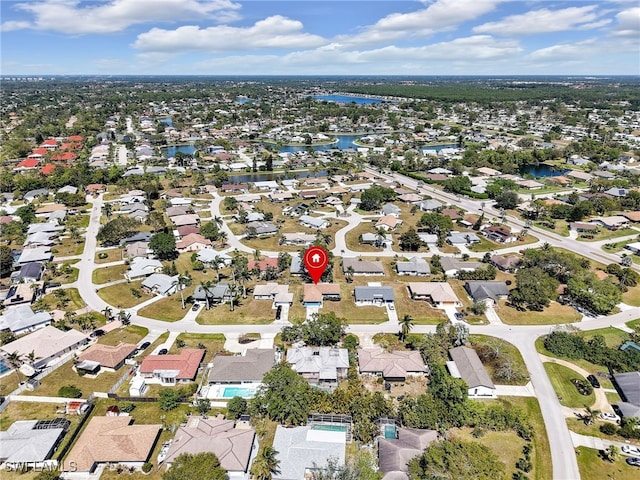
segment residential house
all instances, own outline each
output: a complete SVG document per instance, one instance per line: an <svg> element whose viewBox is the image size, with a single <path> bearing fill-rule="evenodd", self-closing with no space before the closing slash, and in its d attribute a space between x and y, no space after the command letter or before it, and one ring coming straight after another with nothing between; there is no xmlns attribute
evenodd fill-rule
<svg viewBox="0 0 640 480"><path fill-rule="evenodd" d="M162 424L150 424L132 425L132 417L126 416L94 416L90 420L74 444L64 463L63 468L71 478L77 473L93 473L99 464L108 463L141 468L144 463L148 461L162 429Z"/></svg>
<svg viewBox="0 0 640 480"><path fill-rule="evenodd" d="M375 305L380 306L394 303L395 297L393 287L375 286L356 286L354 289L354 298L356 305Z"/></svg>
<svg viewBox="0 0 640 480"><path fill-rule="evenodd" d="M47 246L45 247L27 248L23 249L15 263L16 266L20 266L26 264L34 262L48 262L52 260L53 256L52 252L50 247Z"/></svg>
<svg viewBox="0 0 640 480"><path fill-rule="evenodd" d="M98 363L100 367L114 372L124 365L126 359L132 356L138 347L134 344L120 343L115 346L96 343L85 350L78 358L79 362L85 361Z"/></svg>
<svg viewBox="0 0 640 480"><path fill-rule="evenodd" d="M534 180L518 180L520 181L516 181L516 184L519 188L529 190L537 190L543 188L545 185L542 183L538 182Z"/></svg>
<svg viewBox="0 0 640 480"><path fill-rule="evenodd" d="M299 219L300 223L304 226L315 229L323 229L329 227L330 223L327 219L318 217L314 217L307 215L302 215Z"/></svg>
<svg viewBox="0 0 640 480"><path fill-rule="evenodd" d="M614 231L619 229L628 227L628 219L623 216L619 215L614 216L602 217L593 218L590 222L603 226L608 229Z"/></svg>
<svg viewBox="0 0 640 480"><path fill-rule="evenodd" d="M247 267L249 271L254 271L265 272L267 268L271 267L277 270L278 266L278 259L273 257L267 257L260 260L249 260Z"/></svg>
<svg viewBox="0 0 640 480"><path fill-rule="evenodd" d="M212 242L203 236L198 233L190 233L177 242L176 243L176 248L179 253L182 253L190 251L199 251L206 248L210 247L212 244Z"/></svg>
<svg viewBox="0 0 640 480"><path fill-rule="evenodd" d="M398 196L398 200L399 200L406 203L417 203L423 200L423 196L415 193L406 193Z"/></svg>
<svg viewBox="0 0 640 480"><path fill-rule="evenodd" d="M400 382L404 381L409 377L418 377L423 376L429 371L423 360L419 351L398 351L387 352L379 348L358 349L358 360L359 370L361 374L367 374L376 376L380 376L387 381L396 381Z"/></svg>
<svg viewBox="0 0 640 480"><path fill-rule="evenodd" d="M203 263L208 266L213 266L213 265L217 258L221 267L227 266L231 265L232 261L232 257L224 253L215 250L210 248L204 248L197 253L197 259Z"/></svg>
<svg viewBox="0 0 640 480"><path fill-rule="evenodd" d="M189 417L185 425L178 428L169 447L164 461L169 469L177 457L183 454L197 455L198 453L211 452L216 455L229 480L247 480L251 477L249 472L252 461L258 453L258 439L255 431L249 424L232 420L225 420L221 414L214 418Z"/></svg>
<svg viewBox="0 0 640 480"><path fill-rule="evenodd" d="M443 282L409 282L407 286L409 294L412 300L425 300L431 303L435 308L456 307L461 307L462 305L449 283Z"/></svg>
<svg viewBox="0 0 640 480"><path fill-rule="evenodd" d="M9 330L17 335L33 331L48 326L52 321L52 317L48 312L42 311L34 312L29 305L23 304L19 304L5 309L0 317L0 330ZM14 288L14 285L9 289Z"/></svg>
<svg viewBox="0 0 640 480"><path fill-rule="evenodd" d="M316 235L312 234L302 233L284 233L279 241L281 245L307 246L312 244L316 239Z"/></svg>
<svg viewBox="0 0 640 480"><path fill-rule="evenodd" d="M232 297L229 284L225 283L218 283L207 291L200 285L198 285L191 296L196 301L201 301L205 303L208 301L209 306L230 302Z"/></svg>
<svg viewBox="0 0 640 480"><path fill-rule="evenodd" d="M434 234L430 234L426 233L418 232L418 235L421 241L429 247L436 247L438 242L438 235Z"/></svg>
<svg viewBox="0 0 640 480"><path fill-rule="evenodd" d="M30 235L28 235L23 243L23 246L28 248L47 247L51 248L53 246L58 242L54 237L58 237L57 232L37 232Z"/></svg>
<svg viewBox="0 0 640 480"><path fill-rule="evenodd" d="M369 244L379 248L385 248L393 244L392 234L386 234L382 235L379 233L363 233L360 237L360 243L365 244Z"/></svg>
<svg viewBox="0 0 640 480"><path fill-rule="evenodd" d="M474 271L482 267L484 265L480 262L470 261L464 261L451 257L442 257L440 261L442 270L447 276L451 277L456 275L460 271Z"/></svg>
<svg viewBox="0 0 640 480"><path fill-rule="evenodd" d="M449 349L449 355L452 361L447 362L447 367L451 375L456 378L461 378L467 383L468 389L468 396L471 398L479 398L488 397L492 398L496 396L496 391L495 386L481 362L475 350L464 346Z"/></svg>
<svg viewBox="0 0 640 480"><path fill-rule="evenodd" d="M200 217L196 214L187 214L185 215L179 215L171 218L171 220L176 227L184 226L189 225L200 225Z"/></svg>
<svg viewBox="0 0 640 480"><path fill-rule="evenodd" d="M28 465L33 468L44 468L47 462L53 455L57 447L70 425L70 421L62 418L51 420L22 420L13 422L6 431L0 431L0 445L2 445L2 452L0 456L0 460L3 464L3 470L10 471L19 471Z"/></svg>
<svg viewBox="0 0 640 480"><path fill-rule="evenodd" d="M409 480L408 469L409 462L414 458L423 454L425 450L434 442L439 439L439 433L434 430L426 430L410 428L396 428L396 438L379 438L378 443L378 461L380 472L384 474L382 480Z"/></svg>
<svg viewBox="0 0 640 480"><path fill-rule="evenodd" d="M492 241L505 244L510 243L517 241L517 237L512 233L509 227L503 226L487 226L482 231L483 235Z"/></svg>
<svg viewBox="0 0 640 480"><path fill-rule="evenodd" d="M249 185L245 183L240 183L242 184L226 184L222 185L221 190L222 193L248 193L249 191Z"/></svg>
<svg viewBox="0 0 640 480"><path fill-rule="evenodd" d="M183 238L190 234L200 234L200 227L196 225L185 225L187 226L182 226L173 231L176 241Z"/></svg>
<svg viewBox="0 0 640 480"><path fill-rule="evenodd" d="M631 372L613 374L614 385L622 400L616 404L624 418L640 418L640 371L635 371Z"/></svg>
<svg viewBox="0 0 640 480"><path fill-rule="evenodd" d="M275 203L279 203L291 200L294 198L294 194L288 191L286 192L273 192L267 195L270 201Z"/></svg>
<svg viewBox="0 0 640 480"><path fill-rule="evenodd" d="M142 283L141 288L147 293L151 295L155 294L158 295L169 296L176 292L178 288L178 275L174 276L170 276L162 273L154 273L146 278Z"/></svg>
<svg viewBox="0 0 640 480"><path fill-rule="evenodd" d="M316 284L303 284L303 298L302 302L304 307L309 307L314 306L320 308L325 300L339 301L341 298L341 289L339 284L333 283L320 283Z"/></svg>
<svg viewBox="0 0 640 480"><path fill-rule="evenodd" d="M11 307L21 305L29 306L35 299L35 295L36 291L33 284L21 283L10 285L2 303L6 307Z"/></svg>
<svg viewBox="0 0 640 480"><path fill-rule="evenodd" d="M269 283L265 285L256 285L253 291L254 299L272 299L273 301L272 308L275 309L279 306L289 306L293 304L293 293L289 293L289 285L281 285L273 283Z"/></svg>
<svg viewBox="0 0 640 480"><path fill-rule="evenodd" d="M458 245L470 245L474 243L479 243L480 239L475 233L471 232L466 232L450 231L445 240L450 244L455 246Z"/></svg>
<svg viewBox="0 0 640 480"><path fill-rule="evenodd" d="M255 189L262 190L268 190L272 191L280 189L279 188L279 184L275 181L257 181L252 183Z"/></svg>
<svg viewBox="0 0 640 480"><path fill-rule="evenodd" d="M205 350L201 349L182 349L179 354L155 355L150 355L144 358L139 368L139 374L145 379L146 383L159 383L163 385L173 385L179 383L186 383L194 381L201 363L205 354Z"/></svg>
<svg viewBox="0 0 640 480"><path fill-rule="evenodd" d="M247 232L251 231L257 236L261 236L272 235L278 233L278 227L271 222L267 221L254 221L246 224L246 228Z"/></svg>
<svg viewBox="0 0 640 480"><path fill-rule="evenodd" d="M342 262L343 273L347 275L353 274L354 275L384 275L385 273L384 267L380 261L374 261L362 260L362 258L348 257L343 257Z"/></svg>
<svg viewBox="0 0 640 480"><path fill-rule="evenodd" d="M416 203L415 205L422 211L433 211L438 209L442 207L443 205L442 203L437 200L432 199L428 199L426 200L422 200Z"/></svg>
<svg viewBox="0 0 640 480"><path fill-rule="evenodd" d="M309 383L322 385L326 384L335 385L341 380L346 378L349 365L348 350L343 348L323 347L300 347L287 350L287 361L295 371L304 377Z"/></svg>
<svg viewBox="0 0 640 480"><path fill-rule="evenodd" d="M428 262L424 259L419 257L413 257L406 261L400 262L396 262L396 270L399 275L424 276L430 275L430 266Z"/></svg>
<svg viewBox="0 0 640 480"><path fill-rule="evenodd" d="M569 228L579 233L589 233L594 234L598 232L600 227L596 224L583 222L569 222Z"/></svg>
<svg viewBox="0 0 640 480"><path fill-rule="evenodd" d="M481 174L482 175L493 177L493 176L497 176L502 174L503 173L499 171L488 167L481 167L477 169L477 172Z"/></svg>
<svg viewBox="0 0 640 480"><path fill-rule="evenodd" d="M74 329L66 331L62 331L52 326L46 326L3 346L0 346L0 350L6 354L17 353L20 357L26 361L29 355L33 352L36 360L33 364L34 368L38 369L57 362L64 354L78 349L85 345L89 342L89 337Z"/></svg>
<svg viewBox="0 0 640 480"><path fill-rule="evenodd" d="M464 287L471 298L475 301L484 301L491 305L495 304L498 300L507 298L509 293L507 285L504 281L467 281Z"/></svg>
<svg viewBox="0 0 640 480"><path fill-rule="evenodd" d="M124 275L127 280L132 281L146 277L155 273L161 272L163 267L162 263L156 259L149 259L144 256L134 256L130 263L128 271ZM146 250L148 252L148 248L145 249L144 246L139 246L140 250L132 248L132 253L141 253ZM137 242L129 246L141 245L141 242ZM127 256L129 253L129 247L127 247Z"/></svg>
<svg viewBox="0 0 640 480"><path fill-rule="evenodd" d="M495 266L502 271L509 272L515 272L522 262L521 258L515 255L493 255L491 258L491 263Z"/></svg>
<svg viewBox="0 0 640 480"><path fill-rule="evenodd" d="M12 282L17 283L25 283L30 284L36 282L38 282L41 278L43 270L43 264L40 262L31 262L33 263L28 263L21 266L20 270L16 271L11 274L11 278Z"/></svg>
<svg viewBox="0 0 640 480"><path fill-rule="evenodd" d="M342 431L315 430L310 426L295 427L291 428L278 425L275 434L273 445L273 449L278 452L277 457L279 468L272 476L273 480L301 480L310 478L314 469L326 467L331 460L338 468L345 464L346 432Z"/></svg>
<svg viewBox="0 0 640 480"><path fill-rule="evenodd" d="M276 353L275 349L262 349L248 348L244 355L236 355L232 356L218 355L213 359L213 366L210 371L208 377L208 381L209 385L232 385L236 384L251 385L257 386L262 383L263 377L274 366Z"/></svg>
<svg viewBox="0 0 640 480"><path fill-rule="evenodd" d="M127 245L123 251L123 258L134 260L137 258L146 258L150 251L148 242L134 242Z"/></svg>
<svg viewBox="0 0 640 480"><path fill-rule="evenodd" d="M186 215L192 213L192 210L190 206L173 206L166 208L165 212L169 218L172 218L178 216Z"/></svg>
<svg viewBox="0 0 640 480"><path fill-rule="evenodd" d="M388 204L383 205L381 209L381 214L384 216L389 216L387 215L393 216L397 218L401 215L401 209L397 205L390 203L386 203Z"/></svg>
<svg viewBox="0 0 640 480"><path fill-rule="evenodd" d="M402 220L392 215L388 215L379 219L376 223L376 228L380 228L386 231L394 230L398 226L402 224Z"/></svg>

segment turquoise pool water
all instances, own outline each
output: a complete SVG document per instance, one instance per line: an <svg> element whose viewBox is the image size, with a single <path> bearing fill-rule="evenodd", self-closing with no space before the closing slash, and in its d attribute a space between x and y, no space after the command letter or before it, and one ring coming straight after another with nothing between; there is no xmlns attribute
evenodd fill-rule
<svg viewBox="0 0 640 480"><path fill-rule="evenodd" d="M321 424L320 424L312 425L312 429L326 431L342 432L346 432L348 431L348 427L344 425Z"/></svg>
<svg viewBox="0 0 640 480"><path fill-rule="evenodd" d="M256 389L248 387L224 387L222 394L222 398L232 398L237 396L244 398L253 398L256 393Z"/></svg>
<svg viewBox="0 0 640 480"><path fill-rule="evenodd" d="M0 374L2 374L12 369L11 368L11 367L7 365L7 364L3 358L0 358Z"/></svg>
<svg viewBox="0 0 640 480"><path fill-rule="evenodd" d="M384 428L384 438L391 439L395 439L396 437L396 427L393 425L385 425Z"/></svg>

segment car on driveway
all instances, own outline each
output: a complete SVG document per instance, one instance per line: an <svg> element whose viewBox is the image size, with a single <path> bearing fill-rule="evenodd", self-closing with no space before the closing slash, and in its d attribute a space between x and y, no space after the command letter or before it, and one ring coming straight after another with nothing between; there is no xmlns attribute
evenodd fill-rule
<svg viewBox="0 0 640 480"><path fill-rule="evenodd" d="M197 311L200 307L201 306L197 303L195 303L192 307L192 311Z"/></svg>
<svg viewBox="0 0 640 480"><path fill-rule="evenodd" d="M158 355L166 355L168 352L169 351L165 348L162 349L158 351Z"/></svg>
<svg viewBox="0 0 640 480"><path fill-rule="evenodd" d="M140 350L144 350L150 346L150 342L147 341L143 343L138 347L139 349Z"/></svg>
<svg viewBox="0 0 640 480"><path fill-rule="evenodd" d="M601 386L598 380L595 376L595 375L592 374L587 376L587 379L591 385L595 388L600 388Z"/></svg>
<svg viewBox="0 0 640 480"><path fill-rule="evenodd" d="M620 422L620 418L617 414L613 413L605 412L600 413L600 418L604 420L613 421L618 423Z"/></svg>
<svg viewBox="0 0 640 480"><path fill-rule="evenodd" d="M464 319L464 315L462 313L458 313L458 312L454 314L455 319L459 321L462 321Z"/></svg>
<svg viewBox="0 0 640 480"><path fill-rule="evenodd" d="M640 467L640 458L636 457L626 458L626 463L632 466Z"/></svg>
<svg viewBox="0 0 640 480"><path fill-rule="evenodd" d="M640 448L636 447L632 445L623 445L621 448L622 453L629 455L640 456Z"/></svg>
<svg viewBox="0 0 640 480"><path fill-rule="evenodd" d="M388 305L389 310L395 310L395 305L392 303Z"/></svg>

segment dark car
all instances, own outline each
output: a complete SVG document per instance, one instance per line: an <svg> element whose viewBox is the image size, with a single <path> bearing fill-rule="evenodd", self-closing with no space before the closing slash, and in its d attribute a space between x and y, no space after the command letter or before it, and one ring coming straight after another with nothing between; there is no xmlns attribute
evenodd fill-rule
<svg viewBox="0 0 640 480"><path fill-rule="evenodd" d="M597 378L593 374L587 376L587 379L591 385L595 388L600 388L601 386Z"/></svg>
<svg viewBox="0 0 640 480"><path fill-rule="evenodd" d="M640 458L636 457L626 458L626 463L632 466L640 467Z"/></svg>
<svg viewBox="0 0 640 480"><path fill-rule="evenodd" d="M144 350L150 346L150 342L146 341L139 346L139 350Z"/></svg>
<svg viewBox="0 0 640 480"><path fill-rule="evenodd" d="M158 355L165 355L169 352L168 351L166 348L162 348L164 349L159 350Z"/></svg>
<svg viewBox="0 0 640 480"><path fill-rule="evenodd" d="M276 310L276 317L275 315L276 320L280 320L282 311L282 306L278 306Z"/></svg>
<svg viewBox="0 0 640 480"><path fill-rule="evenodd" d="M96 329L98 330L94 330L90 335L90 337L94 338L102 336L105 334L105 331L101 329Z"/></svg>
<svg viewBox="0 0 640 480"><path fill-rule="evenodd" d="M196 303L192 306L192 311L197 311L200 307L200 305Z"/></svg>

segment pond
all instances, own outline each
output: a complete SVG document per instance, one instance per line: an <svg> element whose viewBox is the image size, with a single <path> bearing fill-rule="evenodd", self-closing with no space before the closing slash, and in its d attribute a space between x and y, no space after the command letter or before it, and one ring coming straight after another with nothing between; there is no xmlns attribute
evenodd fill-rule
<svg viewBox="0 0 640 480"><path fill-rule="evenodd" d="M342 103L353 103L361 105L364 104L380 104L384 101L376 98L366 97L332 94L334 95L320 95L314 96L315 100Z"/></svg>
<svg viewBox="0 0 640 480"><path fill-rule="evenodd" d="M162 153L166 158L175 157L177 152L181 152L187 155L193 155L197 148L193 145L186 144L188 145L180 145L164 147L160 148Z"/></svg>
<svg viewBox="0 0 640 480"><path fill-rule="evenodd" d="M561 176L568 172L568 170L542 163L538 165L528 165L520 168L520 173L523 175L531 175L535 178Z"/></svg>

